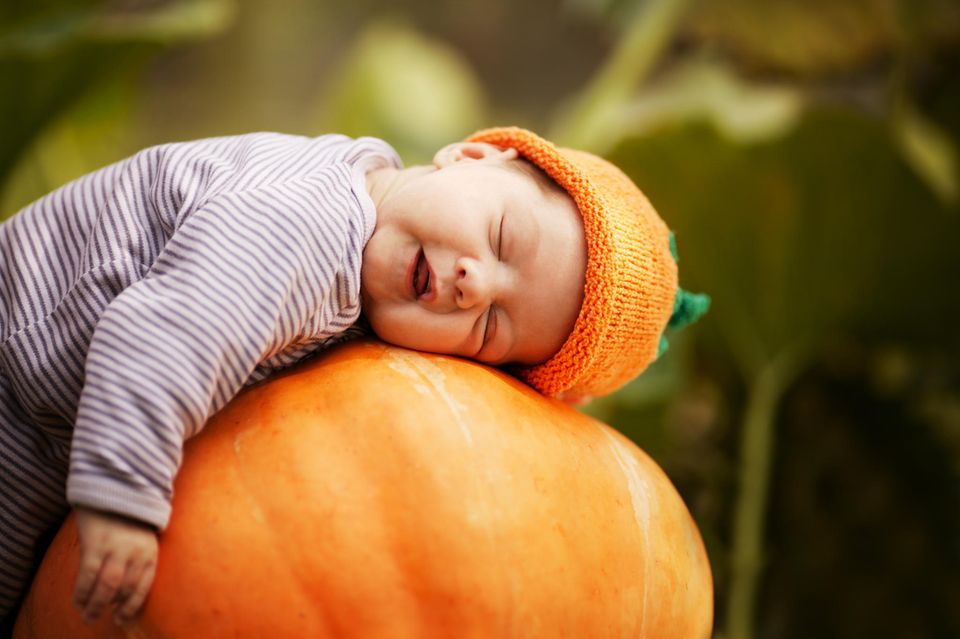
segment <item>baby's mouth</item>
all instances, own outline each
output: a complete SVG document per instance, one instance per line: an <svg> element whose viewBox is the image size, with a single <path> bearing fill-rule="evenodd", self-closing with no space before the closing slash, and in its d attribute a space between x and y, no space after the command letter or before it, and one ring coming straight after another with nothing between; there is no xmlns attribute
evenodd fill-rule
<svg viewBox="0 0 960 639"><path fill-rule="evenodd" d="M413 277L413 282L414 296L419 299L425 296L430 292L431 284L431 275L429 265L422 249L418 252Z"/></svg>

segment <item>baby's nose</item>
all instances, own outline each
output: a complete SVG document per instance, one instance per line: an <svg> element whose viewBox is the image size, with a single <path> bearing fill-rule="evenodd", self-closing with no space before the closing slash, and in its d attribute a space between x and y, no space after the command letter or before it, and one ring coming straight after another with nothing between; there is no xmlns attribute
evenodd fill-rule
<svg viewBox="0 0 960 639"><path fill-rule="evenodd" d="M488 305L491 299L492 291L492 279L479 261L471 258L459 258L456 263L455 293L457 306L463 309L471 308L477 305Z"/></svg>

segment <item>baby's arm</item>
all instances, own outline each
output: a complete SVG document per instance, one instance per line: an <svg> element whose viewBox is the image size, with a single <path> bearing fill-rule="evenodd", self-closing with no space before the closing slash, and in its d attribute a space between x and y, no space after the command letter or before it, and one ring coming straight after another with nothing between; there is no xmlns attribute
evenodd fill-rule
<svg viewBox="0 0 960 639"><path fill-rule="evenodd" d="M286 184L283 191L246 192L217 199L191 215L173 235L147 275L122 291L106 308L97 324L89 350L73 439L67 499L75 507L120 514L164 530L169 519L174 477L181 462L183 440L197 433L208 419L238 392L260 362L314 337L317 309L324 309L328 328L335 333L337 314L328 307L343 289L338 261L351 241L346 213L316 222L302 200L316 195L316 186ZM97 547L88 539L81 539L85 548ZM121 537L103 542L108 548Z"/></svg>
<svg viewBox="0 0 960 639"><path fill-rule="evenodd" d="M74 604L81 611L86 622L90 623L99 618L106 606L115 604L114 620L119 624L129 622L141 607L152 585L156 565L158 544L155 529L138 521L117 515L80 507L76 509L81 559L74 592Z"/></svg>

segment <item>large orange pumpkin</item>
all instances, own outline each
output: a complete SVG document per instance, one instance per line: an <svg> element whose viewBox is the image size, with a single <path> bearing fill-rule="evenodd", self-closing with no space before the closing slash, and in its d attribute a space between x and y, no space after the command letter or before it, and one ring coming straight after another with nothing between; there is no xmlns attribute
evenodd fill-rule
<svg viewBox="0 0 960 639"><path fill-rule="evenodd" d="M161 540L158 572L145 611L133 627L120 630L105 617L93 628L82 624L70 598L78 563L76 531L71 517L51 546L17 622L17 639L66 637L211 638L536 637L698 639L709 637L712 620L712 577L699 533L670 481L651 459L614 430L560 403L544 398L504 373L458 359L421 354L372 342L345 345L242 393L212 419L203 433L188 443L183 467L176 480L173 518Z"/></svg>

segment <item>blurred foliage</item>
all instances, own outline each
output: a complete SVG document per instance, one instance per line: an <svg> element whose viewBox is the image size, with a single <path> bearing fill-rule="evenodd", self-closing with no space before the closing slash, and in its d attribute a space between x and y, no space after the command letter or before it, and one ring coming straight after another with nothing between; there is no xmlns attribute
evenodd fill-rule
<svg viewBox="0 0 960 639"><path fill-rule="evenodd" d="M791 507L772 509L767 540L773 557L759 605L764 613L758 628L760 636L873 637L960 637L960 614L955 603L960 600L960 561L957 550L960 510L956 506L958 433L946 440L938 429L957 422L959 371L956 358L930 347L905 349L902 345L868 349L853 341L835 343L831 351L801 377L784 399L771 500ZM948 401L955 415L929 413L922 406Z"/></svg>
<svg viewBox="0 0 960 639"><path fill-rule="evenodd" d="M800 3L794 0L712 0L698 3L697 11L691 14L685 30L688 36L726 53L750 73L773 73L815 78L862 71L876 64L893 61L910 62L910 58L946 46L956 45L960 31L960 4L952 0L809 0Z"/></svg>
<svg viewBox="0 0 960 639"><path fill-rule="evenodd" d="M208 35L226 27L230 16L231 0L184 0L156 5L152 3L131 3L130 7L116 8L91 0L47 0L35 2L8 1L0 5L0 96L0 119L3 123L3 141L0 145L0 185L31 140L35 139L47 124L92 86L106 77L130 71L156 52L156 46Z"/></svg>
<svg viewBox="0 0 960 639"><path fill-rule="evenodd" d="M94 82L95 90L86 89L72 99L72 106L67 117L58 117L51 111L51 120L33 140L24 158L13 169L6 187L0 194L0 219L43 194L94 168L108 164L120 158L125 153L133 153L138 149L125 137L131 129L136 93L132 79L137 76L135 69L112 71Z"/></svg>
<svg viewBox="0 0 960 639"><path fill-rule="evenodd" d="M615 139L638 136L694 120L710 123L726 140L742 143L775 139L788 132L795 126L805 104L805 94L790 85L756 84L741 79L733 69L714 60L704 59L693 59L675 67L670 74L635 98L623 109Z"/></svg>
<svg viewBox="0 0 960 639"><path fill-rule="evenodd" d="M484 94L472 69L451 46L431 40L400 24L377 20L365 28L347 54L333 82L328 106L320 119L329 128L353 136L370 135L389 140L401 155L411 161L421 163L430 162L435 151L451 141L461 139L482 126L486 119Z"/></svg>
<svg viewBox="0 0 960 639"><path fill-rule="evenodd" d="M643 185L646 193L666 211L677 234L684 276L691 287L709 290L717 299L711 311L721 339L746 374L793 342L808 341L841 330L857 332L871 330L907 332L916 336L940 333L954 324L960 307L960 295L926 295L925 291L950 291L956 276L956 247L941 238L960 238L960 215L940 203L903 161L882 122L848 111L833 109L809 111L788 136L762 143L732 145L710 126L670 127L653 136L624 141L609 157ZM717 202L722 202L723 216L717 216Z"/></svg>
<svg viewBox="0 0 960 639"><path fill-rule="evenodd" d="M756 380L766 364L796 345L807 349L808 364L829 355L829 341L839 335L871 335L922 343L932 339L947 339L940 347L958 352L956 321L960 297L950 294L957 271L956 239L960 237L960 216L943 206L906 165L882 124L848 111L811 111L788 137L763 144L731 146L710 127L676 127L647 138L624 143L612 155L645 189L661 210L670 211L670 221L681 241L681 266L690 286L707 290L714 296L713 317L699 336L714 343L708 347L726 352L742 377ZM944 507L948 507L950 492L943 492ZM793 380L782 381L785 390Z"/></svg>
<svg viewBox="0 0 960 639"><path fill-rule="evenodd" d="M960 637L960 298L956 292L960 230L960 3L952 0L499 0L476 3L269 0L21 0L0 4L0 85L5 99L0 102L0 218L61 183L152 143L264 129L310 134L331 131L385 137L410 162L426 162L436 148L482 126L515 122L606 155L635 178L677 235L683 286L713 296L713 309L702 322L670 337L670 350L639 379L585 409L630 435L662 464L689 505L707 544L716 580L717 637Z"/></svg>

